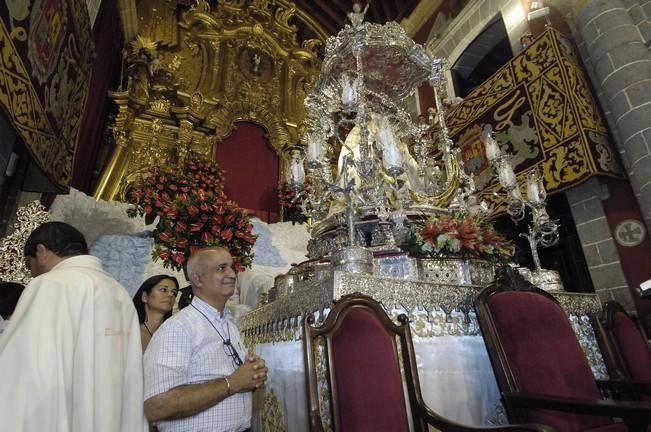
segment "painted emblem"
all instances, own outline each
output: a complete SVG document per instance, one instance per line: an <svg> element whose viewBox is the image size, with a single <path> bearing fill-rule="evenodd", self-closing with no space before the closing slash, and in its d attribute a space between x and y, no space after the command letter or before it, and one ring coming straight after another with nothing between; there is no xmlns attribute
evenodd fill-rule
<svg viewBox="0 0 651 432"><path fill-rule="evenodd" d="M614 236L616 241L621 245L627 247L633 247L642 243L646 237L646 229L644 225L641 221L633 219L626 219L619 223L614 230Z"/></svg>
<svg viewBox="0 0 651 432"><path fill-rule="evenodd" d="M55 69L66 34L67 16L67 6L66 1L56 0L35 0L30 18L30 26L28 32L29 37L28 42L28 58L32 67L32 75L37 78L38 82L42 84L48 79Z"/></svg>

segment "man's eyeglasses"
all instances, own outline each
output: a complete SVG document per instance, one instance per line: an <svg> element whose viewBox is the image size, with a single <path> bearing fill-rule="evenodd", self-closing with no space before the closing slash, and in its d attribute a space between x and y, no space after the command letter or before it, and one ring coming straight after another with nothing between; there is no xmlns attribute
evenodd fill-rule
<svg viewBox="0 0 651 432"><path fill-rule="evenodd" d="M236 369L243 365L243 362L239 355L231 343L230 339L226 339L223 343L224 350L227 355L231 358L233 366Z"/></svg>

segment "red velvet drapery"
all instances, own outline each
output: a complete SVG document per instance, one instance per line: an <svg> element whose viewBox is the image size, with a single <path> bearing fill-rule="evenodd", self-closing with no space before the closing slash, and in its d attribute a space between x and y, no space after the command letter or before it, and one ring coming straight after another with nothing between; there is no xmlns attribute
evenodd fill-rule
<svg viewBox="0 0 651 432"><path fill-rule="evenodd" d="M89 193L92 186L96 159L101 145L105 119L110 106L107 100L107 92L115 83L116 74L120 66L120 51L123 45L120 29L117 2L103 2L97 16L93 30L93 33L97 55L94 61L83 120L80 128L77 148L75 156L71 186L83 192Z"/></svg>
<svg viewBox="0 0 651 432"><path fill-rule="evenodd" d="M263 128L255 124L246 122L239 122L231 135L218 144L216 154L216 160L225 172L225 191L229 197L235 201L243 208L254 214L266 222L274 222L279 220L279 209L276 190L278 181L279 167L278 158L268 142Z"/></svg>

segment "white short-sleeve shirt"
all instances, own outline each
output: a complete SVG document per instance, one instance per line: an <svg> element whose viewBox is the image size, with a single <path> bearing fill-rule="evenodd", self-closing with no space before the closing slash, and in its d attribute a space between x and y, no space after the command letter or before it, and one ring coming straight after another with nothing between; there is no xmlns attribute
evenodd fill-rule
<svg viewBox="0 0 651 432"><path fill-rule="evenodd" d="M230 313L226 307L223 318L216 309L195 296L191 304L165 321L152 337L144 355L144 366L145 400L184 384L195 384L230 375L237 368L223 343L228 338L243 362L246 352L239 331L230 318ZM159 422L157 426L161 432L240 432L249 428L251 420L251 392L233 394L209 409L186 418Z"/></svg>

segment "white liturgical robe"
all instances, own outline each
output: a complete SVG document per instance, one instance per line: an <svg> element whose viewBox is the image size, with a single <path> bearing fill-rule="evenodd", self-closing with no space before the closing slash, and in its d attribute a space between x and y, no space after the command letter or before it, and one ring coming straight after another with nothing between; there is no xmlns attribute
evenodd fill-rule
<svg viewBox="0 0 651 432"><path fill-rule="evenodd" d="M143 411L143 390L142 353L138 320L131 298L123 287L102 269L99 259L88 254L65 259L48 272L34 279L25 289L10 321L0 339L0 429L8 431L35 432L144 432L147 428Z"/></svg>

